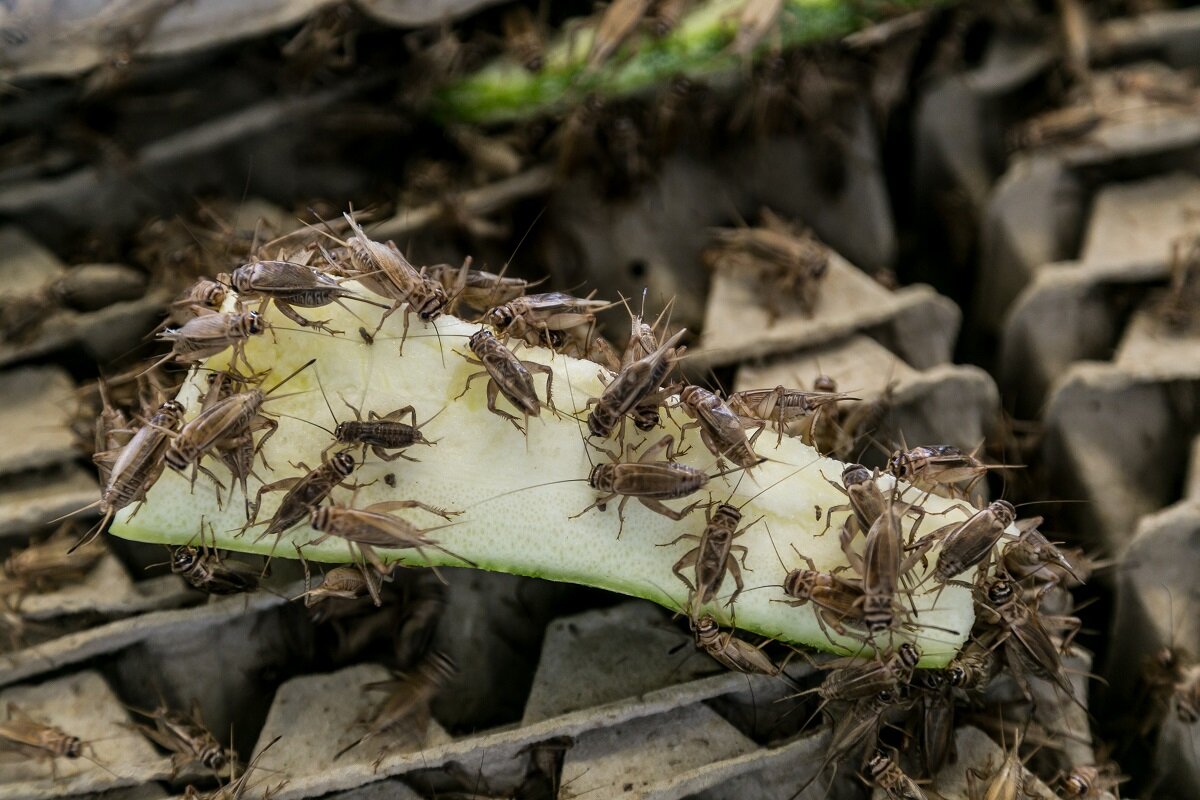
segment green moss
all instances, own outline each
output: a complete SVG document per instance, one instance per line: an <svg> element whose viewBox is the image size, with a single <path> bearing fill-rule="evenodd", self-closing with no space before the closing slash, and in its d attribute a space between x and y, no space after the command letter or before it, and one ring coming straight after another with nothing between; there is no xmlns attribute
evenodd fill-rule
<svg viewBox="0 0 1200 800"><path fill-rule="evenodd" d="M473 74L451 84L436 94L432 111L443 122L499 123L563 110L592 95L615 98L647 91L680 75L695 79L734 74L768 51L839 39L870 24L907 11L946 5L954 0L787 0L774 33L768 35L747 60L728 52L735 35L742 3L737 0L713 0L697 7L670 33L658 40L648 35L636 35L602 67L591 71L584 66L592 38L592 28L581 28L548 49L545 68L532 74L507 57L502 57Z"/></svg>

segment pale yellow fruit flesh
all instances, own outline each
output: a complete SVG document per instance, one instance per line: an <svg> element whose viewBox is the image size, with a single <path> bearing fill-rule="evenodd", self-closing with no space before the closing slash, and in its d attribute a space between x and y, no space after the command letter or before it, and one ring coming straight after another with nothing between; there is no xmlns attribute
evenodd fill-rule
<svg viewBox="0 0 1200 800"><path fill-rule="evenodd" d="M401 355L402 310L392 315L371 345L356 334L361 325L373 330L382 310L352 302L353 314L336 306L302 312L347 333L336 336L304 330L272 310L264 314L274 328L246 344L246 357L256 371L270 370L265 389L314 357L317 363L299 374L263 405L280 426L263 450L271 469L258 462L254 470L267 483L302 474L301 463L316 468L335 428L325 396L339 421L354 419L348 404L382 415L411 404L419 422L438 415L421 430L436 445L411 447L406 454L421 460L384 462L370 454L351 480L368 486L333 491L334 502L361 508L380 501L412 499L461 513L451 526L426 534L443 547L484 569L592 586L640 597L679 611L687 602L688 589L672 572L672 566L697 543L690 538L664 546L684 533L699 535L706 524L702 508L677 522L629 500L620 537L616 497L604 512L594 509L572 519L600 495L585 482L593 465L609 458L586 443L585 402L603 391L602 367L537 348L519 348L518 357L553 368L553 400L560 416L547 409L529 421L527 437L486 408L486 377L477 378L465 395L458 397L469 375L482 368L466 361L467 337L480 327L445 315L432 325L414 317ZM709 612L720 621L757 634L825 650L862 651L862 641L823 631L810 606L789 606L780 587L788 570L805 567L801 553L825 571L847 564L837 536L847 511L835 511L828 524L824 512L847 502L836 486L844 465L787 436L777 447L773 431L758 438L755 451L770 460L751 471L712 479L698 494L666 503L677 510L696 500L744 504L743 532L735 542L749 549L741 575L745 585L732 608L726 604L736 585L728 574ZM213 484L202 475L191 488L189 478L167 469L141 506L120 511L110 531L129 540L179 545L199 542L201 518L212 525L218 548L294 558L297 544L306 560L344 563L355 557L346 542L332 538L310 545L319 534L304 523L281 536L256 540L264 525L240 532L246 520L240 489L219 509ZM891 643L915 641L927 666L944 665L962 645L973 622L971 590L951 584L938 594L931 578L913 597L915 628L898 631ZM924 502L923 533L967 516L965 505L931 495ZM422 555L413 550L379 550L379 554L407 565L462 566L462 560L428 547ZM682 438L680 462L716 473L715 460L692 429ZM628 441L650 444L669 433L677 437L686 415L676 409L646 438L629 425ZM178 395L190 418L197 413L205 372L197 372ZM422 530L447 524L436 516L415 508L396 513ZM284 492L266 493L258 521L270 521ZM228 486L230 475L214 458L203 461ZM545 398L546 376L534 375L539 396ZM205 366L223 368L230 358L224 353ZM497 407L518 414L501 395ZM251 498L262 483L250 478ZM909 488L906 500L925 496ZM600 444L615 451L615 440Z"/></svg>

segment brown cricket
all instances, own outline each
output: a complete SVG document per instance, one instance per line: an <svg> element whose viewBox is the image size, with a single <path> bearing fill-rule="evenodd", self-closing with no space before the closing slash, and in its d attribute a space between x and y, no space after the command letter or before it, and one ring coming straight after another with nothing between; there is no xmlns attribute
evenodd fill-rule
<svg viewBox="0 0 1200 800"><path fill-rule="evenodd" d="M615 373L621 370L621 357L611 343L603 336L597 334L592 339L587 359ZM658 423L657 414L657 407L654 411L655 418L650 427L656 427Z"/></svg>
<svg viewBox="0 0 1200 800"><path fill-rule="evenodd" d="M948 683L953 687L973 692L985 689L993 675L996 664L992 648L984 645L972 638L949 663L945 669Z"/></svg>
<svg viewBox="0 0 1200 800"><path fill-rule="evenodd" d="M905 480L922 489L929 491L942 487L952 488L964 481L969 482L962 491L964 495L990 470L1013 468L1018 465L987 465L980 461L974 453L967 453L957 447L946 445L934 445L917 447L893 453L888 462L887 471L898 479Z"/></svg>
<svg viewBox="0 0 1200 800"><path fill-rule="evenodd" d="M233 393L217 400L201 410L197 416L186 423L166 449L163 458L166 464L181 472L189 465L194 466L192 482L197 471L206 472L216 482L215 477L199 464L200 459L217 446L232 447L244 446L243 436L258 430L267 430L253 451L259 453L278 427L278 423L261 415L262 406L269 396L316 361L311 359L265 392L258 388L243 392ZM216 389L218 397L222 390Z"/></svg>
<svg viewBox="0 0 1200 800"><path fill-rule="evenodd" d="M713 658L728 669L749 674L780 675L781 669L759 648L751 645L735 637L732 630L723 634L716 622L711 616L705 615L695 621L693 631L696 644Z"/></svg>
<svg viewBox="0 0 1200 800"><path fill-rule="evenodd" d="M464 356L468 363L484 366L484 370L469 375L463 390L455 399L465 395L474 379L483 376L488 378L486 393L488 410L510 421L517 430L525 433L528 427L529 416L540 416L541 403L535 390L531 373L545 374L547 379L546 406L553 410L552 386L553 372L550 367L534 362L521 360L489 331L481 329L469 337L469 347L478 358L474 359ZM495 407L498 394L503 394L512 404L523 412L526 427L522 428L516 416Z"/></svg>
<svg viewBox="0 0 1200 800"><path fill-rule="evenodd" d="M229 783L210 792L202 793L190 784L185 789L183 797L187 800L242 800L251 787L249 781L259 761L282 737L277 736L261 749L254 757L240 776L233 777ZM265 789L261 795L262 800L268 800L286 784L286 779L273 787Z"/></svg>
<svg viewBox="0 0 1200 800"><path fill-rule="evenodd" d="M67 522L45 541L14 551L3 561L3 573L8 585L0 585L0 594L53 591L66 585L80 582L100 561L108 552L102 541L97 540L76 548L70 548L72 524Z"/></svg>
<svg viewBox="0 0 1200 800"><path fill-rule="evenodd" d="M118 407L114 406L110 397L107 382L101 379L96 384L101 402L101 411L96 420L93 441L93 462L97 467L100 475L101 483L107 484L110 477L107 463L98 454L117 452L129 442L135 432L123 411Z"/></svg>
<svg viewBox="0 0 1200 800"><path fill-rule="evenodd" d="M418 271L391 242L384 244L370 240L350 214L344 214L353 234L350 240L342 242L348 248L351 264L349 274L373 292L392 301L392 305L384 312L371 336L376 336L390 315L404 306L403 329L400 346L401 352L409 330L410 314L415 313L422 322L431 323L441 315L449 301L446 291L439 282Z"/></svg>
<svg viewBox="0 0 1200 800"><path fill-rule="evenodd" d="M836 400L824 404L819 411L808 418L808 424L801 432L801 439L815 447L821 454L831 454L842 460L850 460L863 439L875 433L892 407L896 383L890 380L879 396L871 400L857 403L848 411L844 411ZM822 374L813 381L813 391L833 395L838 395L838 384L831 376Z"/></svg>
<svg viewBox="0 0 1200 800"><path fill-rule="evenodd" d="M673 447L674 439L668 434L645 450L637 461L621 462L616 454L606 451L614 462L594 466L587 480L591 487L605 494L580 512L569 517L574 520L593 508L604 511L608 502L619 496L618 514L623 531L624 509L630 499L634 498L651 510L678 522L698 505L698 501L676 512L660 501L686 497L700 490L712 479L743 468L739 467L710 475L702 470L672 460L676 455ZM650 457L661 451L665 452L667 461L653 461ZM631 456L635 446L627 446L627 455Z"/></svg>
<svg viewBox="0 0 1200 800"><path fill-rule="evenodd" d="M835 400L824 405L820 412L809 417L807 427L801 431L801 439L815 448L822 454L837 453L845 435L841 425L841 409ZM837 394L838 385L835 379L828 375L822 374L813 380L813 391L828 394Z"/></svg>
<svg viewBox="0 0 1200 800"><path fill-rule="evenodd" d="M200 546L184 545L171 550L170 566L173 573L179 575L192 587L211 595L219 596L252 592L258 589L262 571L240 561L224 559L215 547L211 549L204 543L202 520Z"/></svg>
<svg viewBox="0 0 1200 800"><path fill-rule="evenodd" d="M1155 304L1154 313L1168 331L1174 333L1185 332L1193 328L1200 317L1200 237L1190 236L1179 238L1172 242L1169 283L1167 293Z"/></svg>
<svg viewBox="0 0 1200 800"><path fill-rule="evenodd" d="M133 436L126 445L116 452L97 453L93 458L107 467L109 478L102 492L101 499L79 511L98 506L103 516L102 521L71 548L76 549L91 541L103 531L117 511L136 502L144 501L146 494L165 470L164 456L172 434L181 427L184 410L180 404L172 400L162 404L158 410Z"/></svg>
<svg viewBox="0 0 1200 800"><path fill-rule="evenodd" d="M994 639L988 639L991 649L1003 647L1005 659L1015 679L1027 697L1032 696L1025 673L1029 672L1052 681L1072 700L1078 703L1072 685L1063 672L1060 649L1051 638L1043 622L1043 617L1022 602L1018 588L1012 581L1004 577L992 577L977 591L976 612L977 620L994 627ZM1072 617L1047 618L1072 631L1060 648L1065 650L1080 626L1079 619Z"/></svg>
<svg viewBox="0 0 1200 800"><path fill-rule="evenodd" d="M862 659L853 657L833 660L821 666L831 669L818 688L809 691L817 694L825 701L854 701L867 698L882 691L896 691L900 686L908 683L921 657L921 651L914 645L904 642L895 652L882 661L870 660L864 663Z"/></svg>
<svg viewBox="0 0 1200 800"><path fill-rule="evenodd" d="M190 764L198 763L215 773L221 773L230 763L230 751L225 750L204 724L198 702L194 702L189 713L173 711L162 702L153 712L134 708L129 709L153 721L152 726L136 722L131 726L171 753L172 777Z"/></svg>
<svg viewBox="0 0 1200 800"><path fill-rule="evenodd" d="M811 603L815 611L816 621L828 638L830 628L842 635L847 635L846 625L865 630L866 625L863 615L864 595L860 580L841 577L836 574L816 570L814 562L806 556L800 556L806 561L808 568L791 570L787 575L782 587L786 595L792 599L783 601L795 607Z"/></svg>
<svg viewBox="0 0 1200 800"><path fill-rule="evenodd" d="M715 245L704 252L704 259L711 268L755 276L766 288L765 301L771 320L782 314L781 298L792 298L805 315L812 315L819 301L819 292L829 266L830 250L809 231L800 231L770 211L763 210L763 226L714 230Z"/></svg>
<svg viewBox="0 0 1200 800"><path fill-rule="evenodd" d="M631 363L620 371L607 385L599 398L590 398L586 405L593 408L588 418L588 427L590 435L607 439L627 415L637 415L639 408L645 408L648 403L657 403L659 398L668 395L670 391L662 388L663 382L675 365L679 357L679 351L676 346L687 330L682 328L653 352Z"/></svg>
<svg viewBox="0 0 1200 800"><path fill-rule="evenodd" d="M943 671L930 669L915 671L909 684L911 690L916 690L918 695L919 711L914 717L919 727L919 734L915 738L919 741L924 774L930 776L938 774L949 761L953 760L955 752L955 702L954 691Z"/></svg>
<svg viewBox="0 0 1200 800"><path fill-rule="evenodd" d="M242 265L235 269L228 280L241 298L261 297L270 302L286 317L299 325L327 331L332 334L341 333L328 328L328 320L308 320L297 312L294 307L315 308L336 304L344 308L343 299L351 299L377 306L386 307L362 297L351 290L343 288L338 280L329 275L311 267L286 261L272 261L268 260Z"/></svg>
<svg viewBox="0 0 1200 800"><path fill-rule="evenodd" d="M718 466L725 458L741 467L751 468L759 462L752 445L754 440L747 438L744 427L740 419L719 396L701 387L690 385L684 387L679 395L681 408L694 420L681 427L680 433L693 428L699 429L702 442L711 453L718 458Z"/></svg>
<svg viewBox="0 0 1200 800"><path fill-rule="evenodd" d="M855 399L843 394L833 394L795 390L780 385L772 389L758 389L735 392L726 399L731 410L743 419L744 424L762 427L770 425L777 431L777 444L780 440L790 424L797 420L818 413L825 404L844 399Z"/></svg>
<svg viewBox="0 0 1200 800"><path fill-rule="evenodd" d="M731 607L744 587L736 553L740 552L743 568L745 558L748 554L747 548L733 543L736 538L744 533L748 527L737 529L742 517L740 509L727 503L717 506L716 511L706 510L706 524L700 536L686 532L670 542L659 546L671 546L685 539L696 540L698 544L682 556L672 567L672 572L689 587L690 599L688 604L690 617L696 617L701 606L712 601L716 596L727 573L734 579L736 588L725 604ZM681 572L687 566L693 566L695 575L695 585Z"/></svg>
<svg viewBox="0 0 1200 800"><path fill-rule="evenodd" d="M915 780L907 775L893 757L887 756L881 751L876 751L867 764L867 776L871 784L881 789L889 800L927 800L927 795L920 787Z"/></svg>
<svg viewBox="0 0 1200 800"><path fill-rule="evenodd" d="M7 706L7 719L0 723L0 752L12 752L28 758L49 761L53 778L57 782L57 758L77 759L83 755L83 745L79 737L71 735L56 727L35 720L10 701Z"/></svg>
<svg viewBox="0 0 1200 800"><path fill-rule="evenodd" d="M437 443L425 438L420 429L438 415L436 414L418 425L414 407L410 405L399 408L381 416L373 410L369 411L367 420L363 420L360 411L343 398L343 402L355 415L354 421L338 421L333 432L335 442L330 447L338 445L362 446L364 459L367 448L383 462L391 462L401 458L414 462L419 461L403 453L407 448L419 445L433 446ZM406 414L409 418L409 423L401 422ZM388 449L400 452L387 453Z"/></svg>
<svg viewBox="0 0 1200 800"><path fill-rule="evenodd" d="M893 500L866 533L866 540L861 555L850 546L855 536L855 527L852 523L853 517L849 518L843 528L840 538L842 550L852 567L862 578L863 595L862 602L863 620L872 635L895 628L898 611L903 611L904 606L897 601L902 579L924 557L924 550L919 550L907 557L903 556L903 533L901 524L904 508Z"/></svg>
<svg viewBox="0 0 1200 800"><path fill-rule="evenodd" d="M881 393L873 399L858 403L840 420L840 435L834 451L838 458L847 459L859 448L861 442L875 434L893 407L896 385L896 381L889 381ZM827 391L836 391L835 387Z"/></svg>
<svg viewBox="0 0 1200 800"><path fill-rule="evenodd" d="M367 733L343 748L334 757L335 761L350 750L376 737L403 726L418 737L422 736L428 725L430 704L435 697L457 674L457 667L447 655L435 651L422 660L412 671L394 680L368 684L365 688L371 691L390 691L387 699L368 725Z"/></svg>
<svg viewBox="0 0 1200 800"><path fill-rule="evenodd" d="M622 301L630 315L630 334L622 354L615 365L608 365L613 372L619 372L635 362L648 356L660 348L657 331L673 301L668 302L652 325L644 322L646 293L644 289L642 299L642 308L638 314L634 315L623 297ZM644 399L629 413L639 431L648 432L659 426L661 419L659 409L664 399L662 392L654 392ZM593 345L593 349L606 349L607 343L602 337L596 336ZM677 359L685 348L676 348L673 357ZM595 357L589 356L600 363Z"/></svg>
<svg viewBox="0 0 1200 800"><path fill-rule="evenodd" d="M617 305L606 301L581 298L558 292L524 295L489 309L484 316L484 321L495 329L497 334L505 339L516 338L531 346L546 346L556 351L583 357L589 352L589 344L596 325L595 313Z"/></svg>
<svg viewBox="0 0 1200 800"><path fill-rule="evenodd" d="M389 571L389 567L376 554L374 548L397 549L415 549L426 559L425 548L436 549L471 566L476 564L448 550L424 534L445 526L420 530L410 523L387 512L410 508L419 508L447 520L461 512L451 512L413 500L379 502L361 509L336 505L312 508L310 516L310 526L323 534L310 544L317 544L331 536L345 540L360 551L381 573Z"/></svg>
<svg viewBox="0 0 1200 800"><path fill-rule="evenodd" d="M919 540L917 547L940 542L941 546L932 575L935 580L943 585L960 574L984 561L989 560L995 546L1016 517L1016 511L1013 505L1005 500L996 500L964 521L939 528Z"/></svg>
<svg viewBox="0 0 1200 800"><path fill-rule="evenodd" d="M1200 664L1187 651L1177 647L1166 646L1160 649L1148 660L1144 671L1146 681L1154 697L1166 705L1172 707L1178 720L1186 725L1191 725L1200 720Z"/></svg>
<svg viewBox="0 0 1200 800"><path fill-rule="evenodd" d="M847 464L843 470L840 485L826 478L827 482L840 492L847 495L849 504L830 507L826 512L826 527L822 532L822 536L831 523L833 513L848 510L853 511L852 524L857 526L857 530L866 534L888 508L888 501L885 497L876 480L877 475L860 464Z"/></svg>
<svg viewBox="0 0 1200 800"><path fill-rule="evenodd" d="M645 303L647 291L643 290L641 311L635 315L629 307L628 301L622 298L622 302L626 307L630 317L630 333L620 360L620 368L626 367L633 362L649 355L659 348L658 336L656 332L673 301L668 303L660 313L652 325L644 322L645 310Z"/></svg>
<svg viewBox="0 0 1200 800"><path fill-rule="evenodd" d="M393 651L397 665L403 669L407 669L429 653L441 618L448 602L448 589L435 573L416 571L405 585L403 593L403 620L393 639Z"/></svg>
<svg viewBox="0 0 1200 800"><path fill-rule="evenodd" d="M254 460L259 451L254 439L255 428L270 428L265 419L256 426L247 425L242 430L215 442L212 448L217 458L229 471L234 480L230 484L229 502L232 501L235 483L241 487L248 518L249 508L248 480L251 476L259 478L253 469ZM215 404L234 396L234 385L238 382L244 382L239 376L226 372L214 372L209 375L209 389L201 402L201 413ZM196 464L196 472L205 471L211 478L211 473ZM267 441L268 435L261 441Z"/></svg>
<svg viewBox="0 0 1200 800"><path fill-rule="evenodd" d="M1015 540L1008 542L1001 553L1000 562L1005 572L1015 579L1022 580L1033 578L1039 581L1060 582L1067 579L1067 585L1082 585L1094 567L1092 563L1073 563L1064 552L1046 538L1038 529L1042 520L1040 516L1016 522L1020 533Z"/></svg>
<svg viewBox="0 0 1200 800"><path fill-rule="evenodd" d="M968 796L971 800L1017 800L1021 797L1031 797L1026 790L1026 777L1019 753L1021 738L1019 734L1011 749L1006 752L1004 760L994 774L988 779L977 769L969 768L966 772ZM981 787L979 781L988 780L986 786Z"/></svg>
<svg viewBox="0 0 1200 800"><path fill-rule="evenodd" d="M380 590L383 582L387 576L366 569L362 564L344 565L333 568L324 574L321 584L315 588L311 588L311 576L307 561L301 558L305 574L305 591L302 595L306 608L311 608L330 598L353 600L369 595L377 608L382 605Z"/></svg>
<svg viewBox="0 0 1200 800"><path fill-rule="evenodd" d="M262 334L268 327L257 311L237 312L219 312L204 310L179 328L169 328L158 334L158 340L172 342L172 351L153 365L157 366L172 360L181 363L197 363L232 348L231 365L235 365L240 357L248 370L253 371L245 356L245 344L251 337Z"/></svg>
<svg viewBox="0 0 1200 800"><path fill-rule="evenodd" d="M439 281L451 299L449 311L460 302L472 308L484 310L505 304L521 297L532 284L523 279L508 276L470 268L470 257L459 267L443 264L426 267L426 273L430 278Z"/></svg>
<svg viewBox="0 0 1200 800"><path fill-rule="evenodd" d="M832 735L827 746L826 753L820 765L809 779L800 787L795 796L800 796L807 787L821 776L830 764L835 764L835 776L838 762L853 752L865 742L867 751L873 750L878 740L879 731L890 714L907 706L910 702L899 693L889 690L883 690L871 697L855 701L846 713L836 718Z"/></svg>
<svg viewBox="0 0 1200 800"><path fill-rule="evenodd" d="M271 535L278 537L309 517L313 509L317 508L337 486L342 485L353 473L357 465L353 455L347 451L340 451L327 459L314 469L310 469L302 462L296 466L305 471L303 476L286 478L261 486L252 507L252 514L247 527L262 523L255 523L263 494L275 491L286 491L273 517L267 524L267 529L257 537L256 541Z"/></svg>

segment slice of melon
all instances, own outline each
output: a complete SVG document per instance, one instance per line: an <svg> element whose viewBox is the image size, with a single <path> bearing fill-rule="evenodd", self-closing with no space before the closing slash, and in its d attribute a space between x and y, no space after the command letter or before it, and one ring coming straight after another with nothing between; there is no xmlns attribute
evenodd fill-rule
<svg viewBox="0 0 1200 800"><path fill-rule="evenodd" d="M419 422L437 415L422 431L436 445L411 447L406 454L421 460L384 462L370 454L352 479L366 487L333 491L334 502L360 507L386 500L415 500L461 513L452 525L427 534L446 549L484 569L582 584L645 598L677 611L686 605L688 592L671 568L696 542L688 539L664 547L683 533L700 534L706 522L701 509L677 522L629 500L620 537L616 500L573 519L600 495L586 483L591 467L609 457L586 444L585 401L601 393L600 366L535 348L520 348L518 356L553 368L553 399L560 416L547 409L530 421L527 437L486 408L486 379L480 378L458 399L468 376L481 368L466 361L467 337L479 327L448 316L424 325L415 317L401 356L399 342L403 312L394 313L370 345L354 331L374 328L381 310L355 303L354 314L334 306L306 313L348 333L336 336L304 330L270 309L265 315L274 328L248 343L245 355L256 371L270 370L265 389L315 357L315 366L301 372L263 406L280 424L263 451L272 468L256 463L255 472L268 484L318 465L337 422L354 418L347 404L382 415L411 404ZM733 608L725 605L736 585L728 574L710 611L721 622L749 631L784 641L832 651L862 651L862 641L825 634L809 606L790 607L780 587L788 570L805 566L799 552L825 570L846 565L836 536L847 511L835 511L827 525L826 511L847 501L835 487L844 464L824 457L799 441L785 437L779 445L769 430L756 443L756 451L770 460L751 471L712 479L697 495L667 503L676 509L696 500L741 503L747 529L735 542L749 548L742 574L745 585ZM219 509L213 484L201 475L192 488L187 477L167 469L141 508L120 511L110 531L131 540L178 545L199 542L201 518L212 524L219 549L295 558L298 545L306 560L344 563L357 557L344 540L308 544L320 535L305 524L282 535L256 541L264 526L240 532L246 520L240 490ZM916 629L897 633L894 642L916 641L930 667L945 664L962 645L974 621L971 592L952 585L939 594L921 589L914 597ZM407 565L462 566L462 560L428 547L423 556L414 550L377 550L380 555ZM929 530L967 516L962 505L933 495L924 502ZM716 473L715 460L693 430L683 437L681 462ZM192 418L197 413L205 372L193 374L178 396ZM446 524L437 517L418 509L396 513L422 530ZM270 520L284 492L266 493L258 520ZM650 443L679 429L664 413L664 427L646 437ZM204 461L229 487L229 473L212 457ZM211 359L205 367L219 369L228 365L229 353ZM534 376L539 395L545 397L545 376ZM517 414L501 395L499 407ZM252 499L261 482L250 478ZM630 425L630 442L641 439Z"/></svg>

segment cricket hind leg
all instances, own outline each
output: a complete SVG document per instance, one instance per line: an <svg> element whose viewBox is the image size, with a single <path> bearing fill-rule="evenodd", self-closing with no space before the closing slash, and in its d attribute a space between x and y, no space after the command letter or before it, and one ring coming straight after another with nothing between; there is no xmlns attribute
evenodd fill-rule
<svg viewBox="0 0 1200 800"><path fill-rule="evenodd" d="M372 420L378 419L387 420L402 420L405 414L410 417L409 427L417 428L415 408L411 404L393 411L382 417L374 411L369 411L368 417Z"/></svg>
<svg viewBox="0 0 1200 800"><path fill-rule="evenodd" d="M263 430L267 431L260 438L254 448L254 456L259 458L267 469L271 470L272 468L266 459L264 448L266 444L277 431L279 426L277 421L265 417L261 417L251 427L250 431Z"/></svg>
<svg viewBox="0 0 1200 800"><path fill-rule="evenodd" d="M491 413L506 419L521 433L525 435L526 431L521 426L518 417L497 408L496 403L499 396L499 386L494 380L490 380L487 386L486 395L487 399L486 406Z"/></svg>
<svg viewBox="0 0 1200 800"><path fill-rule="evenodd" d="M545 374L547 378L546 395L546 406L558 416L558 412L553 402L552 387L553 375L553 371L549 366L529 361L522 361L521 364L532 373Z"/></svg>
<svg viewBox="0 0 1200 800"><path fill-rule="evenodd" d="M736 590L731 596L727 604L731 605L739 594L743 591L744 587L741 573L743 568L747 571L753 571L745 564L745 560L748 556L749 551L746 547L739 545L733 545L730 550L731 556L738 551L742 552L740 558L730 558L729 563L729 570L735 581L736 586Z"/></svg>
<svg viewBox="0 0 1200 800"><path fill-rule="evenodd" d="M290 489L303 478L300 477L290 477L268 484L261 485L251 506L252 510L252 514L248 520L246 526L242 529L242 533L256 522L258 513L261 507L261 502L262 496L266 493L277 491L286 491Z"/></svg>
<svg viewBox="0 0 1200 800"><path fill-rule="evenodd" d="M389 454L384 448L376 445L370 448L374 455L384 462L394 462L395 460L402 459L415 463L420 463L420 460L406 455L403 451Z"/></svg>
<svg viewBox="0 0 1200 800"><path fill-rule="evenodd" d="M696 592L696 587L683 575L682 570L689 565L694 566L696 565L699 553L699 547L691 549L681 557L672 567L672 573L676 575L688 588L690 592ZM693 536L690 533L685 536Z"/></svg>
<svg viewBox="0 0 1200 800"><path fill-rule="evenodd" d="M419 508L449 521L451 517L461 515L462 511L451 511L438 507L432 506L416 500L402 500L400 501L384 501L367 506L362 510L367 511L383 513L394 510L413 508Z"/></svg>
<svg viewBox="0 0 1200 800"><path fill-rule="evenodd" d="M301 315L289 304L276 299L274 302L275 307L286 317L300 326L326 332L332 335L338 335L344 333L344 331L334 330L327 324L332 320L309 320Z"/></svg>
<svg viewBox="0 0 1200 800"><path fill-rule="evenodd" d="M652 498L642 497L638 497L639 502L644 506L675 521L680 521L701 504L701 501L697 501L689 505L678 511L672 509L661 502ZM625 500L630 499L627 496Z"/></svg>

